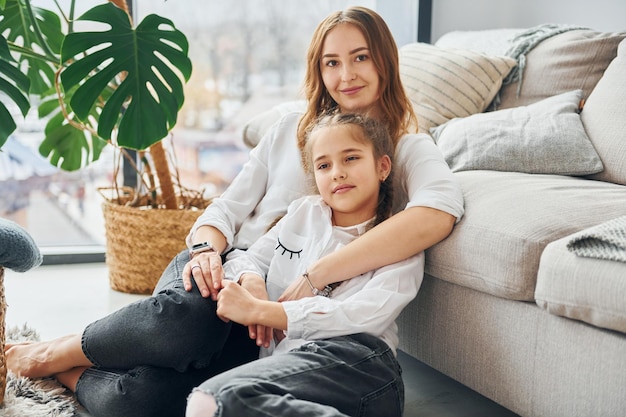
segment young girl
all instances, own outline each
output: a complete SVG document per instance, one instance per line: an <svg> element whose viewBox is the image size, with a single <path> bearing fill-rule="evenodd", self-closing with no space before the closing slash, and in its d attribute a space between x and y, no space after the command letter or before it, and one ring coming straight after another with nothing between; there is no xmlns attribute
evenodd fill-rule
<svg viewBox="0 0 626 417"><path fill-rule="evenodd" d="M340 113L323 118L311 131L304 152L305 164L313 174L319 195L301 198L290 205L285 216L250 248L225 264L223 287L218 296L217 315L244 325L260 324L278 331L270 347L261 356L272 355L209 379L191 396L187 413L189 417L214 415L218 408L221 416L284 415L335 415L366 416L402 416L404 394L402 379L395 356L398 340L395 319L401 311L416 295L423 275L421 254L391 265L353 277L335 288L329 287L301 300L280 302L275 301L297 276L308 282L306 267L317 259L344 246L390 215L392 196L391 158L393 145L385 126L372 119L352 114ZM269 301L257 298L237 284L247 280L266 286Z"/></svg>

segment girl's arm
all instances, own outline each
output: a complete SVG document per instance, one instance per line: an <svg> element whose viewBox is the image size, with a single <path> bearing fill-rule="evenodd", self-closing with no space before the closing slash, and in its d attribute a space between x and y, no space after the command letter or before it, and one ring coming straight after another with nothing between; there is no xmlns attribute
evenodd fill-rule
<svg viewBox="0 0 626 417"><path fill-rule="evenodd" d="M217 314L221 317L245 325L257 323L274 328L288 331L287 337L294 339L302 338L312 340L364 332L379 336L386 332L403 309L417 294L423 275L423 255L412 257L404 261L380 269L371 274L356 278L351 288L347 288L335 298L318 297L308 297L298 300L281 303L263 300L254 297L235 283L226 281L223 290L219 293Z"/></svg>
<svg viewBox="0 0 626 417"><path fill-rule="evenodd" d="M223 287L218 296L218 303L217 312L218 316L224 320L231 320L245 326L250 326L258 324L270 328L285 330L287 329L287 316L281 303L259 299L255 297L239 285L231 281L223 281Z"/></svg>

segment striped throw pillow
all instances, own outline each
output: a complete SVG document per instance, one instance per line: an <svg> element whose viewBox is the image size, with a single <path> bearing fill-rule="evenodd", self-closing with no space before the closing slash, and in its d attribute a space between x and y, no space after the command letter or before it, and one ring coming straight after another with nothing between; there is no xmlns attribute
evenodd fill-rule
<svg viewBox="0 0 626 417"><path fill-rule="evenodd" d="M417 114L420 132L429 133L431 128L438 126L455 117L463 117L482 112L486 109L502 85L502 81L516 64L514 59L502 56L490 56L469 50L444 48L424 43L411 43L400 48L400 71L403 84Z"/></svg>

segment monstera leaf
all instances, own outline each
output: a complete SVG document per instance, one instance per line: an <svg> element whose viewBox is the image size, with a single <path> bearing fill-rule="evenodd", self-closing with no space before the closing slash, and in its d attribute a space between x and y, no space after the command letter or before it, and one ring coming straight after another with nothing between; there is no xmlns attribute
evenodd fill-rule
<svg viewBox="0 0 626 417"><path fill-rule="evenodd" d="M67 171L75 171L85 166L87 162L98 160L102 150L108 143L97 137L91 136L85 131L65 122L63 114L59 112L48 121L45 131L46 137L38 149L40 153L48 158L50 163Z"/></svg>
<svg viewBox="0 0 626 417"><path fill-rule="evenodd" d="M30 108L29 94L40 95L49 90L53 86L55 69L59 62L60 47L64 36L61 30L60 18L54 13L43 9L26 7L22 0L0 0L0 59L0 91L6 94L10 100L16 104L24 117ZM5 143L9 135L15 131L16 124L11 113L4 104L0 102L0 147ZM18 58L19 63L11 56L8 45L9 41ZM34 24L37 24L38 31L34 30Z"/></svg>
<svg viewBox="0 0 626 417"><path fill-rule="evenodd" d="M39 95L53 87L55 70L59 63L59 56L61 45L65 36L62 30L59 16L53 12L48 10L34 7L25 7L20 3L24 0L9 0L0 12L0 32L6 36L6 40L12 43L15 51L20 54L20 66L26 68L27 75L30 80L30 88L27 93ZM38 26L38 31L34 31L34 24Z"/></svg>
<svg viewBox="0 0 626 417"><path fill-rule="evenodd" d="M50 163L66 171L74 171L84 167L90 163L99 159L102 151L109 143L93 134L90 129L82 128L69 107L64 108L68 114L64 115L59 106L58 98L53 96L42 102L38 108L39 118L51 117L44 131L45 136L39 148L40 154L49 159ZM90 120L96 119L98 113L97 106L93 106L90 112ZM66 92L65 98L70 100L75 89Z"/></svg>
<svg viewBox="0 0 626 417"><path fill-rule="evenodd" d="M119 83L113 93L106 101L98 117L98 135L107 140L112 138L113 130L117 127L117 145L142 151L164 138L175 124L178 111L182 106L184 98L182 79L188 80L191 74L191 62L188 57L188 45L186 37L176 29L171 21L156 15L148 15L134 30L126 13L112 4L108 3L90 9L79 20L99 22L109 26L108 30L96 32L76 32L68 34L63 44L61 53L63 62L75 59L61 74L61 82L66 91L78 86L70 101L71 107L78 118L85 120L93 107L111 83Z"/></svg>
<svg viewBox="0 0 626 417"><path fill-rule="evenodd" d="M9 51L6 40L0 35L0 92L4 93L17 105L24 116L26 115L30 107L28 99L24 92L28 91L30 83L28 77L21 73L12 63L14 61ZM11 133L16 130L16 126L11 113L4 104L0 101L0 148L5 143Z"/></svg>

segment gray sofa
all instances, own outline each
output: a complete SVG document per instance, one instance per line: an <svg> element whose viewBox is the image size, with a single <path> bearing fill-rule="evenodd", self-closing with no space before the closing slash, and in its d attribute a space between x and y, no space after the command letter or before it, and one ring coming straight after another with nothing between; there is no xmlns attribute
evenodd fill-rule
<svg viewBox="0 0 626 417"><path fill-rule="evenodd" d="M405 309L398 321L402 350L522 416L618 416L626 414L626 248L618 246L626 240L626 64L626 33L604 33L557 25L543 25L537 28L464 32L450 32L433 45L417 43L401 47L401 75L419 119L419 129L432 135L463 187L466 212L449 237L426 252L426 276L416 299ZM302 104L290 102L278 106L252 120L244 129L244 141L252 147L266 129L282 114Z"/></svg>
<svg viewBox="0 0 626 417"><path fill-rule="evenodd" d="M626 214L626 41L622 40L626 34L570 30L543 39L526 52L521 88L518 79L502 86L496 99L499 111L461 117L430 128L464 189L466 214L446 240L427 251L425 280L417 298L404 311L399 321L402 350L522 416L625 416L626 410L626 245ZM518 133L534 119L556 124L552 116L533 112L531 104L574 89L582 89L585 102L581 113L569 117L566 124L580 123L603 164L600 171L594 168L593 155L585 159L566 143L553 155L546 144L568 128L561 126L537 144L530 138L515 137L515 144L490 146L504 139L497 134L512 134L500 126L510 122ZM513 33L502 31L448 33L435 44L439 49L485 47L481 51L496 55L504 51L502 41L512 42ZM510 148L520 146L531 148L530 155L521 155ZM503 165L514 165L526 157L526 165L507 171ZM529 118L515 110L520 104L531 109ZM495 151L497 158L476 160ZM463 141L462 150L452 144L454 140ZM516 154L516 161L506 161L509 154ZM581 133L568 131L564 139ZM543 157L547 165L533 163ZM517 124L516 115L525 120Z"/></svg>

